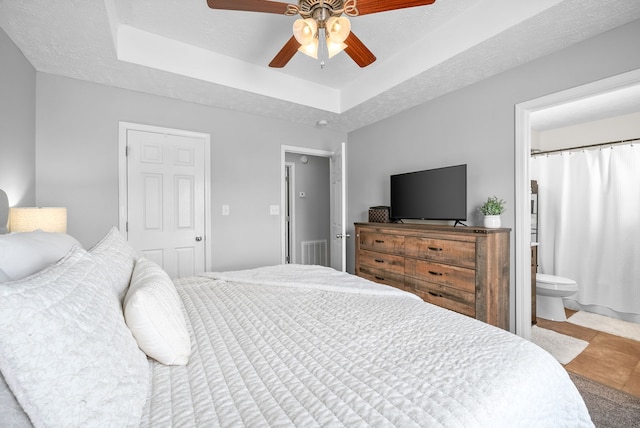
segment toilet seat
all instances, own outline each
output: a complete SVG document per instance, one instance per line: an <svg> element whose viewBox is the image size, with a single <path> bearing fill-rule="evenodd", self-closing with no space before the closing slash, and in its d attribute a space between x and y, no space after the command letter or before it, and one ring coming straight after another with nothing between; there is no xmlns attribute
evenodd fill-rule
<svg viewBox="0 0 640 428"><path fill-rule="evenodd" d="M572 292L578 291L577 282L573 280L566 278L558 276L546 274L536 273L536 283L537 287L552 290Z"/></svg>

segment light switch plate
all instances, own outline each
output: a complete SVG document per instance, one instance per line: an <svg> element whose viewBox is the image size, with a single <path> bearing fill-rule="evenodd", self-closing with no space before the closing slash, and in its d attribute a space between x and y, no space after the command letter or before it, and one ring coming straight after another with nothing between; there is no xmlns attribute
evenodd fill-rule
<svg viewBox="0 0 640 428"><path fill-rule="evenodd" d="M271 205L270 208L270 215L279 215L280 213L279 205Z"/></svg>

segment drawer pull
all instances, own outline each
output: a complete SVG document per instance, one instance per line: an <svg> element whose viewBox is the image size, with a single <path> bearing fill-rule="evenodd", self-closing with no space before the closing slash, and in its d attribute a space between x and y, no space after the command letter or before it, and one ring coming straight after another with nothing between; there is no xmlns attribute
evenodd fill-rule
<svg viewBox="0 0 640 428"><path fill-rule="evenodd" d="M438 252L443 250L442 248L430 246L429 245L428 249L434 251L438 251Z"/></svg>
<svg viewBox="0 0 640 428"><path fill-rule="evenodd" d="M386 241L377 239L374 241L377 243L383 243Z"/></svg>
<svg viewBox="0 0 640 428"><path fill-rule="evenodd" d="M436 276L442 276L443 274L443 273L432 271L431 270L427 272L429 272L429 274Z"/></svg>
<svg viewBox="0 0 640 428"><path fill-rule="evenodd" d="M436 297L442 297L440 298L444 297L440 294L429 291L428 290L428 294L429 294Z"/></svg>
<svg viewBox="0 0 640 428"><path fill-rule="evenodd" d="M384 263L384 260L376 259L373 260L377 263Z"/></svg>
<svg viewBox="0 0 640 428"><path fill-rule="evenodd" d="M383 281L381 280L385 280L385 278L379 276L375 276L375 279Z"/></svg>

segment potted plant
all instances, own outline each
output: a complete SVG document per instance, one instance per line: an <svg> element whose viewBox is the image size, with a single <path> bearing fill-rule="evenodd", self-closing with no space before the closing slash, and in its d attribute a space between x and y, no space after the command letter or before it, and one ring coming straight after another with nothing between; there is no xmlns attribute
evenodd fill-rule
<svg viewBox="0 0 640 428"><path fill-rule="evenodd" d="M506 203L504 200L500 199L495 196L491 196L493 197L489 197L485 203L479 207L479 211L484 215L484 227L491 228L499 228L501 225L501 220L500 216L506 209L505 207Z"/></svg>

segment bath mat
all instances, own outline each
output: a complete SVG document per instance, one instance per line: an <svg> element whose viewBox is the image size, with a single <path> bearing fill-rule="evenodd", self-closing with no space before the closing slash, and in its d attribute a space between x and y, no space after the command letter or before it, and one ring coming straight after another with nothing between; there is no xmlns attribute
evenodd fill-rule
<svg viewBox="0 0 640 428"><path fill-rule="evenodd" d="M637 341L640 341L640 324L621 320L584 311L579 311L568 318L568 322L595 330L630 339Z"/></svg>
<svg viewBox="0 0 640 428"><path fill-rule="evenodd" d="M532 326L532 342L544 349L556 358L562 364L567 364L580 354L588 345L588 342L578 339L536 326Z"/></svg>

